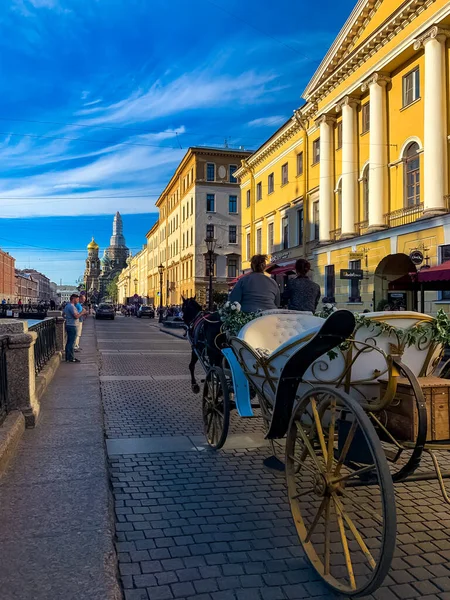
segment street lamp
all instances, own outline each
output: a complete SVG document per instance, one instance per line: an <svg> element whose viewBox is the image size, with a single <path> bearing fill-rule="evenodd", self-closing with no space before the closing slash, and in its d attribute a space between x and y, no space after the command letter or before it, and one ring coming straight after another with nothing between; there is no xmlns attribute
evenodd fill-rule
<svg viewBox="0 0 450 600"><path fill-rule="evenodd" d="M209 270L209 288L208 309L211 311L213 308L213 275L214 253L216 245L217 240L213 237L208 236L205 241L207 247Z"/></svg>
<svg viewBox="0 0 450 600"><path fill-rule="evenodd" d="M158 270L160 278L160 306L159 321L161 324L163 314L162 307L162 303L163 283L163 279L164 267L161 263L158 267Z"/></svg>

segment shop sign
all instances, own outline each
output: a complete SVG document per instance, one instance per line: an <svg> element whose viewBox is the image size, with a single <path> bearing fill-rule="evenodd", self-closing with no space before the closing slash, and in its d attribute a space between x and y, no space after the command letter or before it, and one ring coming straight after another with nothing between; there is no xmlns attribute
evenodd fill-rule
<svg viewBox="0 0 450 600"><path fill-rule="evenodd" d="M271 256L270 263L276 262L282 260L288 259L290 256L290 251L286 252L274 255Z"/></svg>
<svg viewBox="0 0 450 600"><path fill-rule="evenodd" d="M351 279L362 280L364 277L364 273L362 269L341 269L340 272L340 279L353 280Z"/></svg>
<svg viewBox="0 0 450 600"><path fill-rule="evenodd" d="M362 260L364 257L364 252L360 252L354 251L356 252L349 252L349 260Z"/></svg>
<svg viewBox="0 0 450 600"><path fill-rule="evenodd" d="M419 250L412 250L409 256L414 265L420 265L423 261L424 260L423 253Z"/></svg>

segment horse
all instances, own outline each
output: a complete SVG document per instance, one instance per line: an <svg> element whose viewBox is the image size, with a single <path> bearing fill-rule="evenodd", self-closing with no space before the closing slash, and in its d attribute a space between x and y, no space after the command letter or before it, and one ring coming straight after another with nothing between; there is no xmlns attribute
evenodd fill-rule
<svg viewBox="0 0 450 600"><path fill-rule="evenodd" d="M191 388L194 394L200 393L200 388L195 378L195 366L200 356L203 356L203 362L208 366L220 366L222 359L222 355L216 343L217 339L221 332L221 320L218 312L203 311L202 307L196 300L196 295L192 298L185 298L182 296L183 305L182 303L183 321L187 330L187 336L192 348L191 359L189 365L189 369L191 376Z"/></svg>

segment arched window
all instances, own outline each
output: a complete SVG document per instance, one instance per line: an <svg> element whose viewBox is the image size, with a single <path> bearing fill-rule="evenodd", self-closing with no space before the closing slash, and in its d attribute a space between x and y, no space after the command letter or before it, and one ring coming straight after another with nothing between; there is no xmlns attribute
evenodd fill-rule
<svg viewBox="0 0 450 600"><path fill-rule="evenodd" d="M413 142L406 147L404 154L404 201L405 207L411 207L420 204L420 158L418 154L419 146L416 142Z"/></svg>
<svg viewBox="0 0 450 600"><path fill-rule="evenodd" d="M363 200L362 213L363 211L362 219L360 219L364 221L369 219L369 165L366 165L363 172L362 182L363 188Z"/></svg>

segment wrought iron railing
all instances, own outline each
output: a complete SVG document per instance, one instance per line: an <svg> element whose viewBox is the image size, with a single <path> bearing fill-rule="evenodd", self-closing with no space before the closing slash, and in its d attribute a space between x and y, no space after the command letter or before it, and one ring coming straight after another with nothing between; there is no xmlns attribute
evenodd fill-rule
<svg viewBox="0 0 450 600"><path fill-rule="evenodd" d="M364 220L357 223L356 222L356 227L358 235L364 235L366 232L367 234L368 226L368 220Z"/></svg>
<svg viewBox="0 0 450 600"><path fill-rule="evenodd" d="M412 223L422 216L424 211L424 207L423 203L421 203L416 205L400 209L386 214L385 219L386 224L390 227L394 227Z"/></svg>
<svg viewBox="0 0 450 600"><path fill-rule="evenodd" d="M3 335L0 339L0 425L5 418L8 411L8 389L7 368L6 351L7 353L8 337Z"/></svg>
<svg viewBox="0 0 450 600"><path fill-rule="evenodd" d="M29 330L37 333L37 338L34 347L35 373L38 374L56 352L56 320L53 318L48 318L41 322L29 327Z"/></svg>
<svg viewBox="0 0 450 600"><path fill-rule="evenodd" d="M337 228L339 229L331 230L330 232L330 236L331 240L335 241L339 239L341 234L341 228Z"/></svg>

